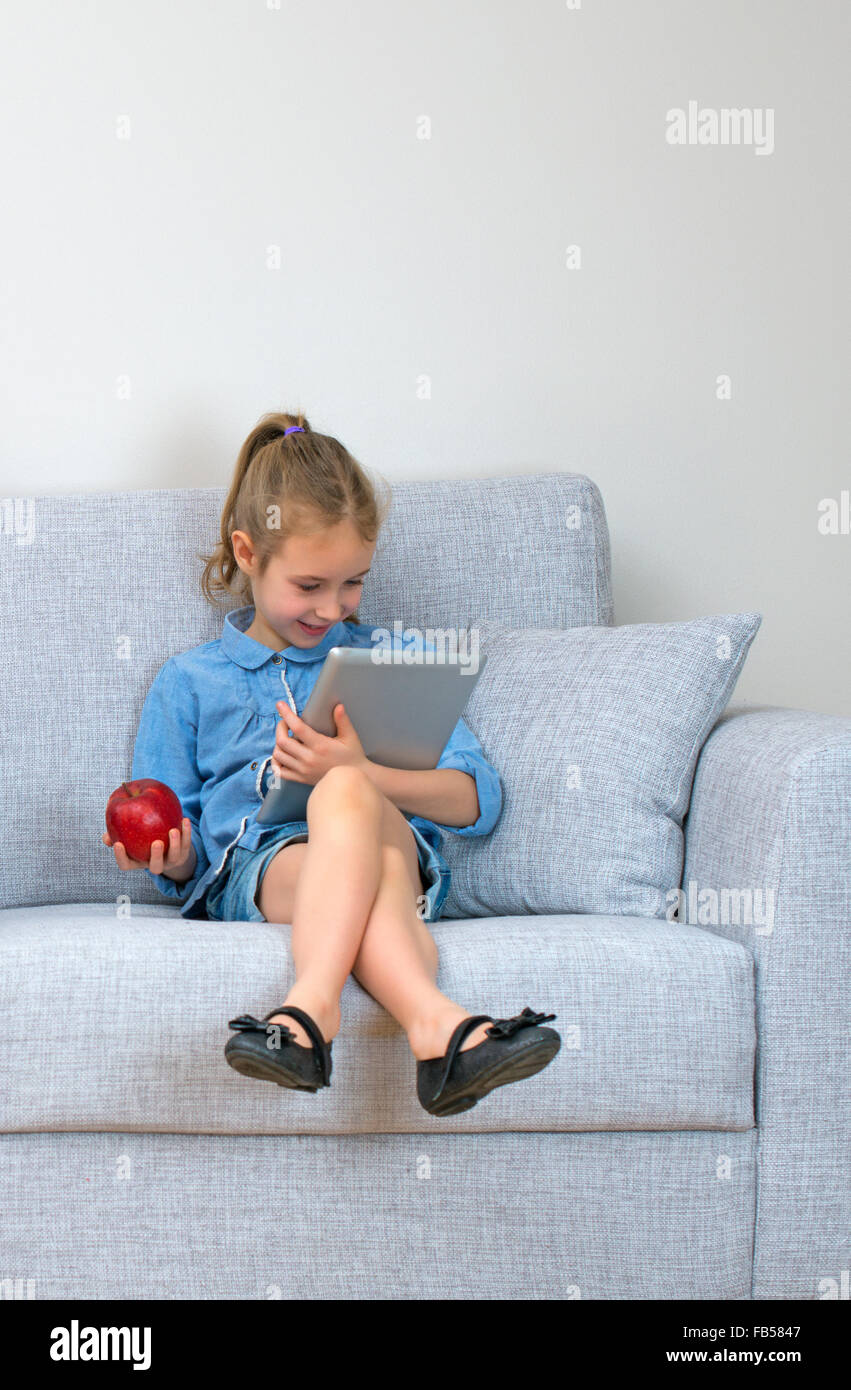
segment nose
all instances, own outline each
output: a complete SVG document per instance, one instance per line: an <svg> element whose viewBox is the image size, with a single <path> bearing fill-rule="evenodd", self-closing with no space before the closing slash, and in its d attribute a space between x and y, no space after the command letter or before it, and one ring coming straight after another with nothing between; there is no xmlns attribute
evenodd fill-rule
<svg viewBox="0 0 851 1390"><path fill-rule="evenodd" d="M316 624L318 626L330 625L339 620L345 610L342 605L338 604L335 611L327 610L325 614L321 615L317 615Z"/></svg>

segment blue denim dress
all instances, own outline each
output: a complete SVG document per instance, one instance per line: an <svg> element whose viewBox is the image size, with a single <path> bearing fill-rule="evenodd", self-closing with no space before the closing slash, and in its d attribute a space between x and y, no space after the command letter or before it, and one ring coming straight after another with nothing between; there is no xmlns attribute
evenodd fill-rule
<svg viewBox="0 0 851 1390"><path fill-rule="evenodd" d="M156 778L174 790L190 823L197 860L191 879L179 884L164 875L150 875L156 887L189 919L206 919L208 899L221 920L259 919L256 897L268 860L265 853L307 834L307 821L292 821L280 826L259 823L258 816L268 788L278 720L277 703L285 690L292 708L303 711L329 650L335 646L372 647L384 629L342 620L311 648L288 646L277 652L247 634L256 610L248 604L224 617L221 637L169 658L155 677L144 702L133 757L132 778ZM441 853L443 835L477 838L493 831L502 810L503 789L499 773L488 761L477 738L462 718L458 720L436 766L461 770L475 780L480 815L471 825L459 827L406 815L416 839L427 897L425 921L436 920L449 889L449 868ZM394 649L429 649L415 631L394 640ZM247 874L245 892L235 893ZM234 893L225 898L232 875Z"/></svg>
<svg viewBox="0 0 851 1390"><path fill-rule="evenodd" d="M205 905L208 918L219 921L266 921L258 902L263 875L276 854L288 844L308 841L307 823L303 822L304 829L294 831L291 823L281 828L281 834L254 851L237 844L230 847L225 862L207 893ZM417 844L424 899L417 902L418 915L427 923L438 920L450 886L451 872L442 854L428 842L416 826L410 825Z"/></svg>

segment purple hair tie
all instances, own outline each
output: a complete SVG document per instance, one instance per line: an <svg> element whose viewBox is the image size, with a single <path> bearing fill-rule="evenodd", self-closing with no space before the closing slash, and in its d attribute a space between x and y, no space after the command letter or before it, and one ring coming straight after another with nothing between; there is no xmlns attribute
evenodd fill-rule
<svg viewBox="0 0 851 1390"><path fill-rule="evenodd" d="M284 437L293 432L298 431L304 432L303 427L299 426L289 427L284 431Z"/></svg>

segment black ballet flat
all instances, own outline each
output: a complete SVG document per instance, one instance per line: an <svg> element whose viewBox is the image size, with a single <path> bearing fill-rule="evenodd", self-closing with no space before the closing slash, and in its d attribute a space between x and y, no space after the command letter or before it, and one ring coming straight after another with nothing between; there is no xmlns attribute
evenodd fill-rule
<svg viewBox="0 0 851 1390"><path fill-rule="evenodd" d="M249 1014L239 1016L229 1021L228 1026L239 1031L225 1044L224 1053L228 1064L242 1074L253 1078L271 1081L280 1086L312 1092L329 1085L332 1069L332 1041L326 1042L317 1024L307 1012L294 1006L281 1006L271 1010L262 1021ZM300 1022L312 1040L312 1046L299 1045L293 1031L282 1023L268 1023L274 1014L288 1014Z"/></svg>
<svg viewBox="0 0 851 1390"><path fill-rule="evenodd" d="M533 1075L545 1067L557 1054L561 1045L560 1035L553 1029L538 1025L556 1018L555 1014L536 1013L526 1006L521 1014L507 1019L494 1019L485 1015L471 1016L461 1021L452 1033L444 1056L420 1060L417 1064L417 1094L422 1107L435 1116L447 1116L472 1108L483 1096L495 1088ZM490 1021L484 1041L462 1052L459 1046L476 1025Z"/></svg>

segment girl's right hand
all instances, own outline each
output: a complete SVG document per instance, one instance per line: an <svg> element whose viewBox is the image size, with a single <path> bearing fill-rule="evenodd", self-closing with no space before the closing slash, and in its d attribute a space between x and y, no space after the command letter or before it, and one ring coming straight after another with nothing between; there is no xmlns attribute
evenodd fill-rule
<svg viewBox="0 0 851 1390"><path fill-rule="evenodd" d="M129 857L121 841L112 841L108 833L103 833L102 840L105 845L114 849L115 858L119 868L126 871L138 869L148 869L155 874L163 874L167 869L169 878L192 861L194 867L195 853L191 838L191 823L185 816L182 821L182 831L174 828L169 832L169 845L166 851L162 840L153 841L150 861L138 861ZM191 867L184 877L191 878ZM176 875L179 879L185 875Z"/></svg>

